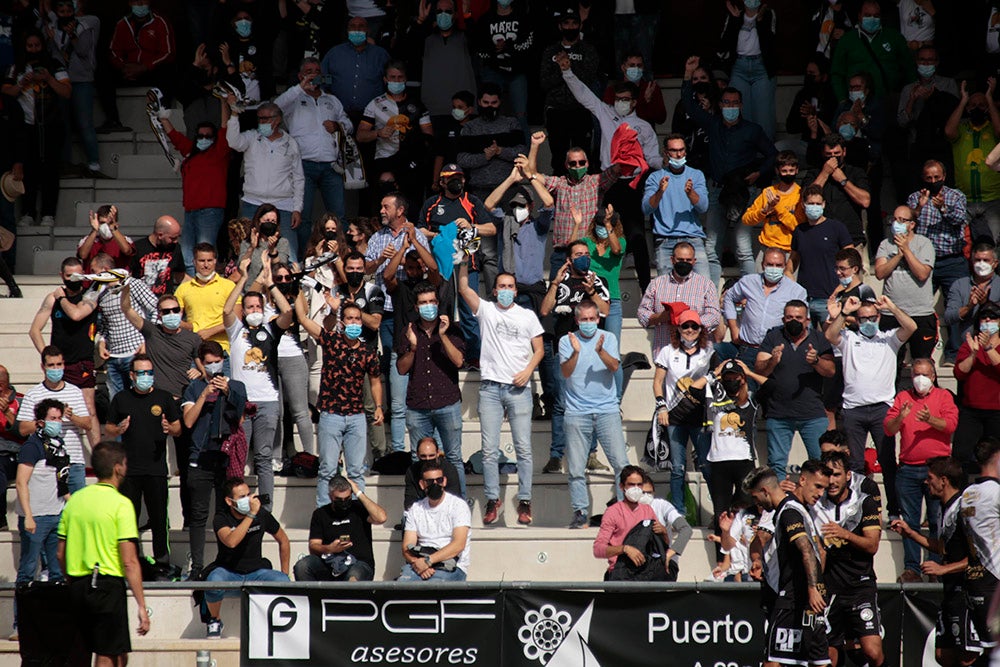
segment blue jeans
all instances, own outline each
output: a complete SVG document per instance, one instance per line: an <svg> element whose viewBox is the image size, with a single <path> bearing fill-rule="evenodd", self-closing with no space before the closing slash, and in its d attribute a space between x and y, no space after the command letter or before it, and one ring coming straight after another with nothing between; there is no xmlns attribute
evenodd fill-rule
<svg viewBox="0 0 1000 667"><path fill-rule="evenodd" d="M99 163L99 147L95 129L93 112L94 108L95 86L93 82L72 82L71 101L74 119L88 163Z"/></svg>
<svg viewBox="0 0 1000 667"><path fill-rule="evenodd" d="M352 579L356 581L372 581L374 577L374 571L371 565L363 561L356 561L338 576L334 577L330 568L322 558L312 554L301 557L293 566L293 572L296 581L348 581Z"/></svg>
<svg viewBox="0 0 1000 667"><path fill-rule="evenodd" d="M404 564L402 568L401 573L397 580L409 582L419 581L460 582L466 581L467 577L467 573L458 567L450 573L437 568L430 579L424 580L418 575L417 575L409 564Z"/></svg>
<svg viewBox="0 0 1000 667"><path fill-rule="evenodd" d="M545 366L545 372L540 374L542 382L543 398L551 415L551 434L550 457L562 459L564 455L566 441L564 427L564 404L563 400L564 382L560 367L558 351L558 343L546 334L543 338L543 358L540 366Z"/></svg>
<svg viewBox="0 0 1000 667"><path fill-rule="evenodd" d="M291 219L292 211L278 210L280 232L282 237L288 240L290 248L290 256L293 261L298 261L299 253L299 241L297 232L291 228ZM252 219L259 206L241 200L240 211L240 216ZM302 225L308 225L304 217L302 219Z"/></svg>
<svg viewBox="0 0 1000 667"><path fill-rule="evenodd" d="M816 328L820 328L829 315L827 307L828 299L813 297L809 297L808 300L809 311L812 324Z"/></svg>
<svg viewBox="0 0 1000 667"><path fill-rule="evenodd" d="M186 273L193 276L195 272L194 263L194 246L199 243L209 243L216 247L218 232L224 222L224 208L205 208L185 212L184 221L180 242Z"/></svg>
<svg viewBox="0 0 1000 667"><path fill-rule="evenodd" d="M506 412L517 458L518 500L530 500L533 470L531 440L532 395L529 386L521 387L484 380L480 384L479 403L479 415L481 428L484 475L484 495L487 500L498 500L500 496L498 463L501 425Z"/></svg>
<svg viewBox="0 0 1000 667"><path fill-rule="evenodd" d="M318 189L327 212L335 214L341 221L345 215L344 188L344 178L334 170L331 163L303 160L304 184L304 193L302 217L303 222L296 231L298 232L299 247L303 253L311 235L313 218L312 211L316 191Z"/></svg>
<svg viewBox="0 0 1000 667"><path fill-rule="evenodd" d="M703 427L680 425L670 425L668 430L670 446L671 479L670 477L671 501L675 507L682 515L686 513L684 498L685 473L687 457L687 445L689 440L693 442L696 467L702 474L707 482L710 477L710 465L707 458L711 443L711 433Z"/></svg>
<svg viewBox="0 0 1000 667"><path fill-rule="evenodd" d="M710 181L708 185L709 201L705 230L706 234L705 245L706 253L710 267L710 278L717 287L723 274L718 249L719 242L726 239L729 226L725 208L718 200L723 189ZM755 259L753 249L754 228L747 226L738 220L733 223L733 234L735 239L736 257L742 275L755 274Z"/></svg>
<svg viewBox="0 0 1000 667"><path fill-rule="evenodd" d="M462 458L462 429L461 400L451 405L436 409L422 410L406 409L406 425L409 432L411 452L416 453L419 441L426 437L433 437L436 429L441 447L447 460L454 465L459 477L461 496L466 498L466 483L464 465Z"/></svg>
<svg viewBox="0 0 1000 667"><path fill-rule="evenodd" d="M398 356L395 350L394 339L394 320L391 312L384 314L379 332L383 350L392 350L388 353L383 352L383 360L388 359L388 365L383 361L383 377L387 376L389 380L390 434L391 440L390 447L391 451L405 451L406 447L405 437L406 415L406 397L408 386L409 376L399 374L396 364Z"/></svg>
<svg viewBox="0 0 1000 667"><path fill-rule="evenodd" d="M931 278L934 291L940 290L944 298L947 299L952 285L956 280L968 278L969 274L968 262L960 256L937 260L935 263ZM948 336L943 349L943 359L954 361L959 347L963 340L959 335L959 324L947 325Z"/></svg>
<svg viewBox="0 0 1000 667"><path fill-rule="evenodd" d="M927 466L899 464L896 474L896 490L902 519L915 530L920 530L922 502L926 502L928 523L930 527L930 538L937 538L937 527L941 510L941 505L939 500L930 496L926 482L928 470ZM915 541L904 537L903 541L904 557L904 568L920 573L921 548ZM928 552L930 559L940 563L940 555Z"/></svg>
<svg viewBox="0 0 1000 667"><path fill-rule="evenodd" d="M113 398L117 393L123 391L130 383L130 366L132 359L131 355L127 357L117 358L111 358L105 361L105 370L108 380L109 400Z"/></svg>
<svg viewBox="0 0 1000 667"><path fill-rule="evenodd" d="M524 134L524 139L527 144L530 137L530 131L527 119L528 95L528 82L527 75L523 73L507 73L484 66L479 73L483 82L491 82L500 86L505 99L509 102L511 108Z"/></svg>
<svg viewBox="0 0 1000 667"><path fill-rule="evenodd" d="M244 585L255 583L278 582L288 582L289 578L285 573L271 569L261 569L245 574L241 574L230 571L222 567L215 567L205 579L209 582L239 582ZM209 603L219 602L226 597L238 597L242 592L238 589L230 590L205 590L205 601Z"/></svg>
<svg viewBox="0 0 1000 667"><path fill-rule="evenodd" d="M481 352L481 340L479 322L463 297L458 297L457 301L460 321L459 323L465 345L465 359L478 362ZM468 271L468 281L470 288L478 293L480 275L478 271Z"/></svg>
<svg viewBox="0 0 1000 667"><path fill-rule="evenodd" d="M260 496L267 496L262 501L264 508L270 510L274 498L273 445L280 415L280 401L263 401L256 402L257 410L256 415L251 419L244 419L243 427L249 447L253 455L254 470L257 476L257 490Z"/></svg>
<svg viewBox="0 0 1000 667"><path fill-rule="evenodd" d="M329 412L322 412L319 417L318 432L318 447L320 461L317 484L317 508L330 504L329 489L329 480L337 474L340 455L343 450L347 477L356 483L361 492L365 489L364 473L367 437L365 416L363 412L350 415L342 415Z"/></svg>
<svg viewBox="0 0 1000 667"><path fill-rule="evenodd" d="M621 418L618 411L613 409L606 413L600 414L581 414L566 415L564 419L567 447L566 454L571 506L574 511L582 510L589 513L590 503L588 495L585 471L592 441L595 435L603 448L617 480L622 469L628 462ZM618 499L623 498L620 488L615 482L614 486Z"/></svg>
<svg viewBox="0 0 1000 667"><path fill-rule="evenodd" d="M705 239L700 237L655 237L654 241L655 249L655 256L658 274L663 275L672 270L672 252L677 243L684 242L692 243L695 250L695 262L693 268L694 272L706 278L711 279L710 265L706 248Z"/></svg>
<svg viewBox="0 0 1000 667"><path fill-rule="evenodd" d="M56 555L58 542L57 532L60 515L43 515L34 517L36 528L34 533L30 533L24 528L25 522L24 517L18 517L18 528L20 536L20 559L16 579L17 583L29 582L34 580L38 566L39 558L43 557L49 572L49 581L57 581L63 578L62 572Z"/></svg>
<svg viewBox="0 0 1000 667"><path fill-rule="evenodd" d="M604 319L604 329L609 332L614 334L618 340L619 348L621 347L621 337L623 318L622 304L621 299L611 299L609 303L609 310L608 314ZM620 405L623 393L623 381L624 377L622 365L620 363L618 369L614 374L617 399Z"/></svg>
<svg viewBox="0 0 1000 667"><path fill-rule="evenodd" d="M812 459L820 459L819 437L828 429L828 420L825 416L811 419L796 420L790 419L776 419L770 418L766 420L768 457L768 465L776 471L779 480L783 480L787 473L786 468L794 434L796 430L800 435L806 448L808 457Z"/></svg>
<svg viewBox="0 0 1000 667"><path fill-rule="evenodd" d="M86 473L86 468L84 464L71 464L70 466L68 482L68 487L71 494L85 487L86 483L85 479Z"/></svg>
<svg viewBox="0 0 1000 667"><path fill-rule="evenodd" d="M743 101L743 118L760 125L769 139L773 140L776 129L775 101L776 85L776 78L768 76L762 56L740 56L736 59L731 76L730 85L740 91Z"/></svg>

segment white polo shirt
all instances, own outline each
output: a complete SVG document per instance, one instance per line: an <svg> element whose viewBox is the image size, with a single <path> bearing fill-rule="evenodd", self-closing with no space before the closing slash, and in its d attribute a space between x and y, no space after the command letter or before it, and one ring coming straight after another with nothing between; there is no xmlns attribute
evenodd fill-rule
<svg viewBox="0 0 1000 667"><path fill-rule="evenodd" d="M846 409L881 403L892 404L896 395L895 384L898 352L902 345L897 335L898 329L879 332L871 339L853 331L845 329L841 333L841 342L835 348L840 351L843 362L844 378L843 407Z"/></svg>

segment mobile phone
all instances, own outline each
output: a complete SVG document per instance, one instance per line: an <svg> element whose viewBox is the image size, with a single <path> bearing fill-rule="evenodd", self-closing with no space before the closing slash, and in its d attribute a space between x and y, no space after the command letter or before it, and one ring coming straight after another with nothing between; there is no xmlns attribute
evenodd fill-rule
<svg viewBox="0 0 1000 667"><path fill-rule="evenodd" d="M340 535L339 540L341 542L350 542L350 536L346 534L342 535Z"/></svg>

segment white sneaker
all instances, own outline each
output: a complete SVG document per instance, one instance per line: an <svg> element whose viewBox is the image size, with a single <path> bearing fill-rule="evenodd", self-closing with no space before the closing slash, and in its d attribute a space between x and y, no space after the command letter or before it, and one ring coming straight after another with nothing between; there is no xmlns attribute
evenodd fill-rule
<svg viewBox="0 0 1000 667"><path fill-rule="evenodd" d="M17 223L21 226L35 226L35 221L33 216L29 215L23 215Z"/></svg>
<svg viewBox="0 0 1000 667"><path fill-rule="evenodd" d="M101 166L99 162L92 162L94 163L89 163L87 166L88 170L92 172L98 172L101 170Z"/></svg>
<svg viewBox="0 0 1000 667"><path fill-rule="evenodd" d="M54 217L49 215L50 216L43 216L40 222L42 226L55 226L55 221Z"/></svg>

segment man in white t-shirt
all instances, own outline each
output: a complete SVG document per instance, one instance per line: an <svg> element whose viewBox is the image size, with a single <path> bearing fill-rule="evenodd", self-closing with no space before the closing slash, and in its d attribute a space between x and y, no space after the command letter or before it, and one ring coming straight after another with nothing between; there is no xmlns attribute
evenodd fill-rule
<svg viewBox="0 0 1000 667"><path fill-rule="evenodd" d="M850 466L852 471L864 474L864 451L869 434L875 443L884 479L886 506L890 517L900 516L895 487L896 460L895 438L886 436L883 427L885 416L894 401L896 393L895 382L898 351L917 329L917 324L886 296L864 303L855 296L850 296L842 305L833 297L827 302L831 322L825 334L828 341L842 354L844 381L843 402L843 422L850 449ZM888 331L879 331L880 311L889 311L901 326ZM858 323L858 332L844 328L845 316L854 315Z"/></svg>
<svg viewBox="0 0 1000 667"><path fill-rule="evenodd" d="M420 486L427 495L413 504L406 514L402 546L402 552L405 563L398 581L466 581L470 562L471 526L471 513L466 501L443 490L448 483L439 459L424 461L421 470Z"/></svg>
<svg viewBox="0 0 1000 667"><path fill-rule="evenodd" d="M479 401L484 477L484 491L487 503L483 521L486 525L495 523L501 510L498 463L500 430L505 412L509 423L517 458L518 488L518 523L528 525L532 522L531 507L532 459L531 436L532 395L529 385L533 372L543 358L543 329L535 313L513 303L517 292L515 277L509 273L498 273L494 290L496 303L484 300L469 285L467 264L463 263L459 269L459 291L479 322L482 344L480 357L481 379Z"/></svg>

